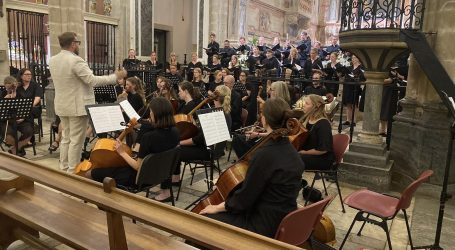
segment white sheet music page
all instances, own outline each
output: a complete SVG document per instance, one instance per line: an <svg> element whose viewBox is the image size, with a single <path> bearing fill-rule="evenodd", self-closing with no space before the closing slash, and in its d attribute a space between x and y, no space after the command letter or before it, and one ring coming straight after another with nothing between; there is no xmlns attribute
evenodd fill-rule
<svg viewBox="0 0 455 250"><path fill-rule="evenodd" d="M123 110L127 115L130 119L135 118L136 118L137 121L141 118L138 113L137 113L129 102L128 100L125 100L119 103Z"/></svg>
<svg viewBox="0 0 455 250"><path fill-rule="evenodd" d="M123 130L125 127L120 124L125 122L119 105L112 105L110 106L104 106L92 107L88 108L94 128L97 133L102 133L120 130Z"/></svg>
<svg viewBox="0 0 455 250"><path fill-rule="evenodd" d="M453 110L455 110L455 103L453 97L449 97L450 102L452 106Z"/></svg>
<svg viewBox="0 0 455 250"><path fill-rule="evenodd" d="M201 125L204 135L207 147L223 141L230 139L229 131L224 113L221 111L217 111L198 115L199 121Z"/></svg>

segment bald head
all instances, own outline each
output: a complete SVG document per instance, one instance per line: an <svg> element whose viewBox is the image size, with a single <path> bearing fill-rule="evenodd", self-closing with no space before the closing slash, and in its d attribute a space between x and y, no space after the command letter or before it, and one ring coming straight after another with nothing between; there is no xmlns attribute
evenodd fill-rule
<svg viewBox="0 0 455 250"><path fill-rule="evenodd" d="M226 75L224 78L224 82L225 86L229 87L231 90L233 87L235 82L235 78L231 75Z"/></svg>

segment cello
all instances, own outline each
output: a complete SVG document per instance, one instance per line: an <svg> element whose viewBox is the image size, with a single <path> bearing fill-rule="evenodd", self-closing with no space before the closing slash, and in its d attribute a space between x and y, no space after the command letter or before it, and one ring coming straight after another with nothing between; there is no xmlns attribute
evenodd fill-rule
<svg viewBox="0 0 455 250"><path fill-rule="evenodd" d="M117 167L124 167L129 166L127 162L118 154L115 148L116 140L109 138L99 138L93 147L90 155L90 159L82 161L76 168L75 174L82 175L93 167L94 168ZM137 120L133 117L117 139L121 141L133 130L135 125L137 125ZM126 144L122 143L122 147L128 155L132 155L132 151Z"/></svg>
<svg viewBox="0 0 455 250"><path fill-rule="evenodd" d="M209 96L202 101L192 110L187 114L178 114L174 115L174 119L176 124L176 128L178 129L180 136L180 140L183 140L191 138L197 135L198 131L198 127L194 124L193 119L193 114L198 110L204 105L218 97L219 93L215 90L212 95Z"/></svg>
<svg viewBox="0 0 455 250"><path fill-rule="evenodd" d="M291 135L297 135L301 130L300 122L295 118L291 118L286 121L286 128L277 129L273 131L252 148L233 165L225 170L220 176L215 186L216 188L204 199L199 202L191 211L197 214L209 205L216 205L221 203L226 200L226 199L232 191L236 190L239 185L244 181L249 166L249 161L256 151L258 149L270 140L275 140L281 137ZM301 136L297 138L304 138Z"/></svg>

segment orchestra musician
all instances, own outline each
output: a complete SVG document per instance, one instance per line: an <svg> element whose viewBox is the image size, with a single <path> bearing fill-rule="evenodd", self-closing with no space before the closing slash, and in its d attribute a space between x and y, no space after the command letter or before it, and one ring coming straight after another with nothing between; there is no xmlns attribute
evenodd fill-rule
<svg viewBox="0 0 455 250"><path fill-rule="evenodd" d="M201 68L195 68L193 71L193 79L192 84L194 87L194 93L192 96L193 99L197 101L198 104L203 98L207 96L207 93L206 84L202 79L202 72Z"/></svg>
<svg viewBox="0 0 455 250"><path fill-rule="evenodd" d="M176 91L178 91L178 85L183 79L178 70L178 65L174 64L170 64L172 65L169 65L169 73L168 71L165 75L166 79L167 77L171 83L172 88Z"/></svg>
<svg viewBox="0 0 455 250"><path fill-rule="evenodd" d="M117 101L120 102L124 100L128 100L128 101L136 112L138 112L145 107L145 93L143 88L142 81L137 77L130 77L126 79L126 82L124 90L121 94L117 96ZM126 118L128 118L127 115Z"/></svg>
<svg viewBox="0 0 455 250"><path fill-rule="evenodd" d="M204 48L208 57L208 63L209 67L212 67L213 60L213 56L218 54L220 46L219 45L217 41L216 43L216 37L215 33L211 33L210 36L210 41L206 48Z"/></svg>
<svg viewBox="0 0 455 250"><path fill-rule="evenodd" d="M191 61L188 65L187 70L187 81L193 81L193 72L195 68L199 68L202 69L203 67L202 63L198 61L197 53L196 52L192 52L191 55Z"/></svg>
<svg viewBox="0 0 455 250"><path fill-rule="evenodd" d="M304 101L303 110L305 114L301 120L302 124L308 130L308 138L300 150L299 153L305 165L305 170L328 170L332 165L334 161L334 156L332 142L332 133L331 124L325 112L325 103L322 97L318 95L311 94L304 97Z"/></svg>
<svg viewBox="0 0 455 250"><path fill-rule="evenodd" d="M295 149L286 137L281 137L276 140L272 140L268 142L262 147L258 149L249 162L249 166L242 186L231 195L226 198L226 201L219 204L209 205L200 212L210 218L218 220L269 237L273 237L281 221L288 213L297 209L296 199L301 188L301 177L304 169L304 165ZM281 128L289 116L288 115L291 111L288 104L280 98L268 99L264 106L264 112L261 118L262 123L269 134L273 130Z"/></svg>
<svg viewBox="0 0 455 250"><path fill-rule="evenodd" d="M228 75L224 77L223 82L224 80L224 85L228 87L231 91L230 93L231 95L230 101L231 109L232 127L232 131L239 129L242 125L241 117L242 109L242 102L240 94L236 91L232 91L235 83L235 79L232 75Z"/></svg>
<svg viewBox="0 0 455 250"><path fill-rule="evenodd" d="M102 182L105 177L110 177L114 179L117 185L128 187L134 187L138 168L140 168L143 160L147 155L163 152L175 148L179 142L179 134L175 126L172 107L169 101L162 97L152 98L149 104L148 108L150 112L150 122L153 128L143 135L140 146L137 161L128 155L121 146L121 142L117 140L115 147L119 155L130 165L126 167L117 167L113 166L108 168L95 168L86 173L87 177L97 181ZM154 199L162 201L161 196L170 195L170 179L162 183L161 184L161 193ZM158 168L161 166L153 166Z"/></svg>
<svg viewBox="0 0 455 250"><path fill-rule="evenodd" d="M306 87L304 91L304 94L307 95L313 94L321 96L326 96L327 92L326 88L320 82L322 77L320 72L314 72L312 77L312 81L313 80L311 85Z"/></svg>
<svg viewBox="0 0 455 250"><path fill-rule="evenodd" d="M243 72L243 70L240 74L240 79L234 84L233 89L239 93L242 99L242 107L246 109L247 109L249 103L252 90L253 90L253 86L249 83L247 81L247 72Z"/></svg>
<svg viewBox="0 0 455 250"><path fill-rule="evenodd" d="M244 134L234 133L232 143L232 147L238 158L240 158L249 150L258 143L259 139L267 136L268 132L264 131L261 129L253 129L244 132ZM290 102L291 102L289 93L288 88L286 83L282 81L272 82L269 89L270 99L276 99L278 98L284 100L290 107ZM257 97L259 106L263 106L266 102L259 96Z"/></svg>
<svg viewBox="0 0 455 250"><path fill-rule="evenodd" d="M16 126L15 126L10 122L0 122L0 131L4 137L5 143L11 146L8 152L12 154L16 154L19 156L24 156L25 152L23 149L28 143L33 135L33 119L31 113L28 119L20 119L16 120ZM17 80L11 76L7 76L4 80L5 91L1 93L0 99L12 99L21 98L17 92ZM16 140L16 134L18 130L22 134L18 139L18 150L15 146Z"/></svg>

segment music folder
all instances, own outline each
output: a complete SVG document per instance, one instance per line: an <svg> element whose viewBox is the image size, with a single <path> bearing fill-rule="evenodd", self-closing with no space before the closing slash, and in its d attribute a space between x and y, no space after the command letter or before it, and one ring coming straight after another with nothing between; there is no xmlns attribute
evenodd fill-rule
<svg viewBox="0 0 455 250"><path fill-rule="evenodd" d="M230 139L230 135L225 116L222 108L212 108L208 109L198 110L196 113L204 135L206 146L210 146Z"/></svg>

